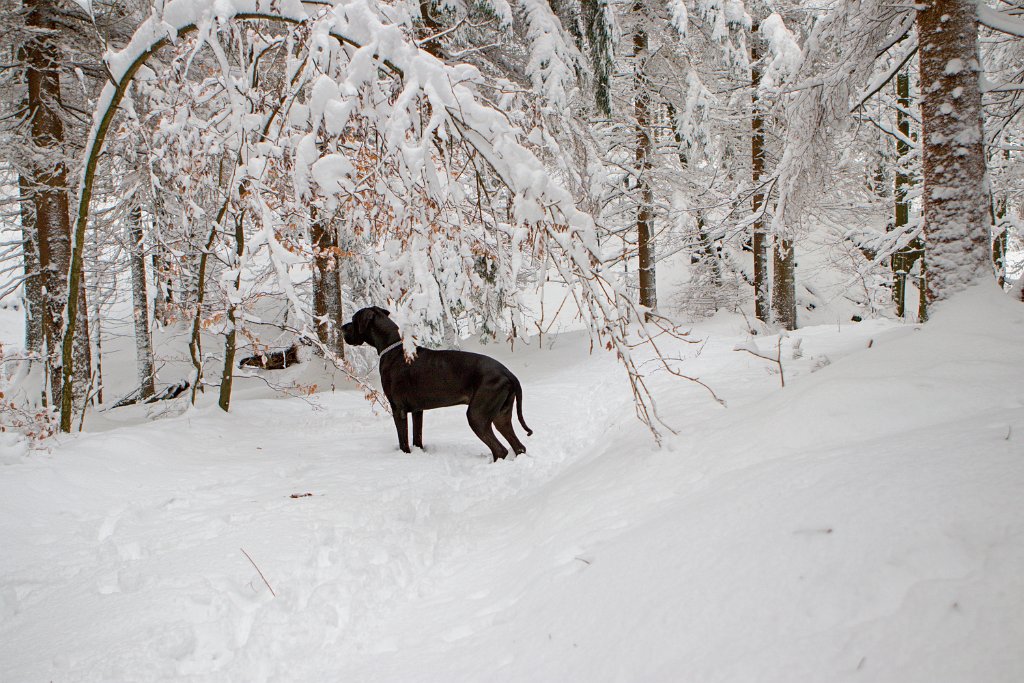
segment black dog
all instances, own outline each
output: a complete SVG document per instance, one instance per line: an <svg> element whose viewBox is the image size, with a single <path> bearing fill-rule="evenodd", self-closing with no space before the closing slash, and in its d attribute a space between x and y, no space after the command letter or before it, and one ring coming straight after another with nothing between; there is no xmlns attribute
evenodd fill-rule
<svg viewBox="0 0 1024 683"><path fill-rule="evenodd" d="M518 403L518 420L530 436L533 432L525 423L522 412L522 387L514 374L496 360L479 354L448 350L436 351L418 347L415 359L407 363L402 350L398 326L389 318L390 312L378 306L359 310L353 316L352 321L342 326L345 343L352 345L370 344L378 350L380 374L384 392L390 403L396 426L401 450L410 453L407 416L411 412L413 420L413 445L422 448L423 411L468 403L467 418L472 431L490 448L494 461L506 457L508 450L499 442L491 428L493 424L509 443L517 455L527 451L514 432L512 424L513 404Z"/></svg>

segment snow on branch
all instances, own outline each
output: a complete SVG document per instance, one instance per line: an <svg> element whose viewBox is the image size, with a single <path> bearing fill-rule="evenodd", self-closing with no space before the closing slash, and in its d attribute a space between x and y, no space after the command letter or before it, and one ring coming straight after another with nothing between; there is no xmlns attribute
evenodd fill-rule
<svg viewBox="0 0 1024 683"><path fill-rule="evenodd" d="M827 177L828 156L832 148L834 131L846 125L850 117L854 95L862 92L875 67L879 46L894 44L895 38L905 34L908 17L914 10L907 6L895 6L883 0L865 0L861 2L839 2L816 20L806 41L804 56L799 75L802 82L814 83L809 87L797 89L788 96L785 106L786 134L783 154L777 169L779 194L773 221L773 232L784 234L813 200L821 179Z"/></svg>
<svg viewBox="0 0 1024 683"><path fill-rule="evenodd" d="M850 109L851 113L862 107L867 101L877 93L895 77L899 72L913 57L917 53L918 47L917 41L915 36L904 48L888 69L874 79L864 90L863 94L858 97L855 104Z"/></svg>
<svg viewBox="0 0 1024 683"><path fill-rule="evenodd" d="M577 70L585 69L585 60L574 44L566 39L567 34L547 0L520 0L518 4L525 15L527 24L527 39L530 43L530 57L527 67L534 89L543 96L549 105L555 109L567 107L571 94L575 87Z"/></svg>
<svg viewBox="0 0 1024 683"><path fill-rule="evenodd" d="M795 36L785 24L781 16L777 13L773 13L761 22L759 32L766 41L771 58L766 65L762 73L760 86L764 89L770 90L789 79L798 72L802 59L802 53Z"/></svg>
<svg viewBox="0 0 1024 683"><path fill-rule="evenodd" d="M1019 37L1024 37L1024 22L1006 13L999 11L980 2L978 4L978 19L981 24L989 28L1002 33Z"/></svg>
<svg viewBox="0 0 1024 683"><path fill-rule="evenodd" d="M894 230L882 233L862 228L853 228L846 231L843 238L855 246L864 256L872 267L882 264L898 251L905 249L915 240L921 237L923 232L923 224L919 217Z"/></svg>
<svg viewBox="0 0 1024 683"><path fill-rule="evenodd" d="M656 433L657 410L627 341L637 322L642 343L659 335L619 279L604 275L594 222L543 164L505 113L488 104L476 88L488 85L477 68L464 64L449 65L418 46L408 25L392 23L373 0L351 0L318 7L290 0L266 4L258 0L173 0L147 19L123 49L104 58L111 78L97 100L93 126L86 143L65 321L75 321L85 233L97 163L108 131L134 74L156 50L193 30L217 53L216 32L238 20L274 20L304 27L305 48L321 75L312 85L308 107L296 106L279 128L279 141L265 137L249 147L239 169L249 188L247 217L259 227L247 254L266 245L283 290L294 300L286 270L295 260L275 236L283 213L294 213L311 200L328 211L344 207L362 222L349 224L355 233L373 232L386 248L401 246L381 269L381 277L414 332L438 317L438 300L459 300L487 284L473 272L480 258L495 266L495 295L516 307L518 265L524 255L550 255L563 279L571 286L593 334L622 360L637 399L638 416ZM576 54L559 46L554 16L547 4L534 0L525 4L537 65L552 104L563 95ZM228 127L243 136L256 112L229 91ZM64 390L69 399L73 375L70 334L64 334ZM282 196L291 196L299 206L278 208ZM280 192L285 177L292 192ZM505 199L495 196L495 180ZM476 204L466 200L475 191Z"/></svg>

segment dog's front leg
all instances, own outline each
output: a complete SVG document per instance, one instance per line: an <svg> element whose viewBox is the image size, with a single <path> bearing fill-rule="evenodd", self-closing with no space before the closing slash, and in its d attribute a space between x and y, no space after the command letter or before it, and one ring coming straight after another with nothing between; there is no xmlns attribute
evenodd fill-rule
<svg viewBox="0 0 1024 683"><path fill-rule="evenodd" d="M413 435L413 446L424 449L422 435L423 437L423 411L412 411Z"/></svg>
<svg viewBox="0 0 1024 683"><path fill-rule="evenodd" d="M407 411L403 410L392 404L392 411L398 436L400 450L406 453L411 453L411 449L409 445L408 436L408 426Z"/></svg>

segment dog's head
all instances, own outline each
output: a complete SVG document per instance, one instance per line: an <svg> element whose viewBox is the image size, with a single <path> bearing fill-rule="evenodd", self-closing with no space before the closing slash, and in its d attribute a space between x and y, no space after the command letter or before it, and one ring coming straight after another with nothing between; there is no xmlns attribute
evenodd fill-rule
<svg viewBox="0 0 1024 683"><path fill-rule="evenodd" d="M342 331L345 343L349 345L359 345L373 342L372 333L375 323L384 320L393 325L389 318L390 312L380 307L372 306L358 311L354 314L351 321L342 326Z"/></svg>

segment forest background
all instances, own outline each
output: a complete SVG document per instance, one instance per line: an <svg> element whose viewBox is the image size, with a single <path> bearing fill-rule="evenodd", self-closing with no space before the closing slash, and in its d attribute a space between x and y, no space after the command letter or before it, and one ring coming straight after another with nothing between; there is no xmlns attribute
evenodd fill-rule
<svg viewBox="0 0 1024 683"><path fill-rule="evenodd" d="M795 329L806 323L887 316L924 322L932 305L985 278L1008 290L1020 279L1024 86L1024 20L1016 3L741 2L737 0L450 2L70 2L6 0L2 111L3 186L0 302L24 319L23 340L5 339L3 423L36 436L82 428L87 405L122 405L187 391L193 403L211 385L228 411L241 346L261 361L314 354L364 386L371 359L347 354L337 330L347 314L372 303L393 308L411 350L415 343L456 346L466 337L514 340L550 328L551 317L573 318L623 361L641 418L658 434L657 412L633 353L639 345L657 350L658 335L684 335L677 323L723 310L749 312L750 333ZM102 350L124 337L134 340L137 371L134 386L105 386Z"/></svg>

